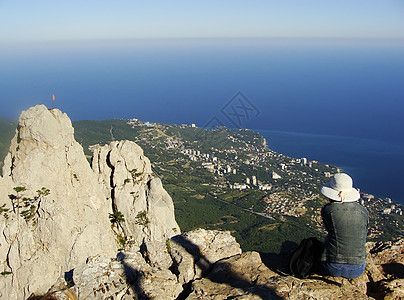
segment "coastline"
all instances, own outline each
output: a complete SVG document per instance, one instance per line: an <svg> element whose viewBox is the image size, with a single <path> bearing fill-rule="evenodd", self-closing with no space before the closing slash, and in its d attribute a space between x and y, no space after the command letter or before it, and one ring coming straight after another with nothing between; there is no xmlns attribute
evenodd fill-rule
<svg viewBox="0 0 404 300"><path fill-rule="evenodd" d="M380 198L391 198L394 203L404 205L404 197L400 191L398 181L400 176L404 176L404 145L363 138L295 132L263 129L251 129L260 133L267 141L267 147L274 151L291 157L298 158L305 157L309 160L316 160L326 164L334 165L342 169L353 177L354 181L354 186L360 188L361 192L368 193Z"/></svg>

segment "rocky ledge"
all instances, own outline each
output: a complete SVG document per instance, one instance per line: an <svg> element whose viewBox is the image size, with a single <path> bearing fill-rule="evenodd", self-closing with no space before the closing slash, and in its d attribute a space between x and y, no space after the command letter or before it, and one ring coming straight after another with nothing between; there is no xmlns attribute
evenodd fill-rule
<svg viewBox="0 0 404 300"><path fill-rule="evenodd" d="M404 299L404 269L403 264L404 240L386 243L368 244L369 251L366 272L357 279L351 280L323 276L315 274L305 279L299 279L289 275L287 266L288 256L279 254L266 254L254 252L242 253L236 242L228 232L210 231L200 229L171 238L160 260L172 265L167 269L150 263L143 252L120 252L116 258L97 256L89 258L85 264L79 266L70 273L60 278L50 291L59 299Z"/></svg>

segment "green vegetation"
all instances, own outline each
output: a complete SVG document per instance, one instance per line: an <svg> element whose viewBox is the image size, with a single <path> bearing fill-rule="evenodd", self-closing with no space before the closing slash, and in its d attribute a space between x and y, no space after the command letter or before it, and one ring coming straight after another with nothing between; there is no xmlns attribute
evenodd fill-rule
<svg viewBox="0 0 404 300"><path fill-rule="evenodd" d="M128 125L126 120L112 119L113 120L93 121L86 121L88 120L74 122L75 133L75 137L78 142L82 145L86 155L92 156L90 149L89 151L89 146L97 144L103 145L109 143L113 140L111 134L111 128L113 128L113 133L115 140L133 140L136 133L138 131L133 129Z"/></svg>
<svg viewBox="0 0 404 300"><path fill-rule="evenodd" d="M21 214L26 221L30 221L35 215L36 210L36 206L32 204L30 205L26 203L29 203L31 199L27 198L23 198L24 202L24 205L29 205L29 208L25 210L22 211Z"/></svg>
<svg viewBox="0 0 404 300"><path fill-rule="evenodd" d="M73 173L73 178L77 181L79 181L77 174Z"/></svg>
<svg viewBox="0 0 404 300"><path fill-rule="evenodd" d="M13 188L17 195L11 194L9 196L13 208L13 212L23 217L27 223L31 220L33 225L36 225L37 220L35 218L40 203L44 198L50 194L50 190L44 187L36 191L37 195L32 198L27 197L23 197L22 193L28 190L23 186L18 186ZM2 204L4 205L0 209L0 213L2 213L5 218L8 219L9 210L6 206L6 204ZM20 208L22 210L20 213Z"/></svg>
<svg viewBox="0 0 404 300"><path fill-rule="evenodd" d="M109 214L110 222L115 226L124 222L125 222L124 215L119 211L115 211L111 214Z"/></svg>
<svg viewBox="0 0 404 300"><path fill-rule="evenodd" d="M293 241L298 243L304 237L311 236L324 237L323 233L317 230L316 226L310 224L312 219L308 217L302 218L296 218L292 217L271 219L253 213L249 210L237 205L249 197L245 197L253 192L240 193L241 198L231 197L226 201L210 195L206 196L202 199L195 197L195 193L187 193L187 191L171 185L164 186L174 199L176 219L182 230L187 231L196 228L200 228L222 230L228 230L234 235L244 251L252 250L266 252L279 252L281 246L286 240ZM244 207L251 207L250 202Z"/></svg>
<svg viewBox="0 0 404 300"><path fill-rule="evenodd" d="M16 195L9 195L9 199L10 198L12 202L13 210L17 215L18 216L20 215L20 211L21 205L20 207L21 197L22 197L21 192L23 192L27 189L26 188L22 186L17 186L19 187L14 187L14 191L18 194Z"/></svg>
<svg viewBox="0 0 404 300"><path fill-rule="evenodd" d="M167 253L171 254L171 246L170 241L168 238L166 241L166 247Z"/></svg>
<svg viewBox="0 0 404 300"><path fill-rule="evenodd" d="M122 225L125 221L124 216L120 211L114 211L113 213L109 214L110 221L111 223L111 227L115 235L117 243L121 246L119 250L123 250L128 246L132 243L131 242L130 239L126 236L124 231Z"/></svg>
<svg viewBox="0 0 404 300"><path fill-rule="evenodd" d="M6 204L3 204L0 208L0 214L3 215L4 218L7 219L9 218L9 215L8 214L10 210L7 207L6 209Z"/></svg>
<svg viewBox="0 0 404 300"><path fill-rule="evenodd" d="M142 211L138 213L136 217L135 223L139 225L144 227L148 227L148 225L150 222L149 217L148 219L147 211Z"/></svg>

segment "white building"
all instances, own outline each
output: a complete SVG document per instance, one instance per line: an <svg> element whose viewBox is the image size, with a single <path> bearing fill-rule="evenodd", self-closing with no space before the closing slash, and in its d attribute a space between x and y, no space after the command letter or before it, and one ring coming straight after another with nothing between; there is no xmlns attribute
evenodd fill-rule
<svg viewBox="0 0 404 300"><path fill-rule="evenodd" d="M390 208L386 208L383 210L383 214L391 214L391 209Z"/></svg>
<svg viewBox="0 0 404 300"><path fill-rule="evenodd" d="M272 175L272 179L281 179L282 177L278 174L276 172L272 172L271 177Z"/></svg>
<svg viewBox="0 0 404 300"><path fill-rule="evenodd" d="M231 188L236 189L243 190L248 188L249 187L245 184L233 183L235 184L231 186Z"/></svg>
<svg viewBox="0 0 404 300"><path fill-rule="evenodd" d="M271 190L272 186L273 185L267 184L262 184L264 185L259 185L259 189L261 190L265 190L263 191L267 190Z"/></svg>
<svg viewBox="0 0 404 300"><path fill-rule="evenodd" d="M257 186L257 180L256 176L252 176L252 185Z"/></svg>
<svg viewBox="0 0 404 300"><path fill-rule="evenodd" d="M211 163L202 163L202 166L206 169L211 172L214 172L215 170L214 165Z"/></svg>
<svg viewBox="0 0 404 300"><path fill-rule="evenodd" d="M374 195L370 194L365 194L365 192L362 196L365 198L367 198L369 200L374 199Z"/></svg>

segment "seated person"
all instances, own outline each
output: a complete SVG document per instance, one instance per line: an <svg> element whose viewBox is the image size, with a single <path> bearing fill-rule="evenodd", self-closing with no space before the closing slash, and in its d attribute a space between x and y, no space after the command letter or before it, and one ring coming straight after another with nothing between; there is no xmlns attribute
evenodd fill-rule
<svg viewBox="0 0 404 300"><path fill-rule="evenodd" d="M349 175L343 173L339 173L334 175L331 181L322 187L321 193L331 201L322 208L321 214L325 228L328 233L323 246L323 252L321 258L321 262L325 275L352 279L360 276L364 272L366 265L366 251L365 247L368 224L368 213L367 209L360 205L357 201L360 197L359 191L353 188L353 181Z"/></svg>

